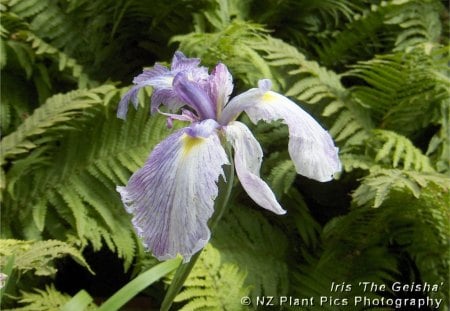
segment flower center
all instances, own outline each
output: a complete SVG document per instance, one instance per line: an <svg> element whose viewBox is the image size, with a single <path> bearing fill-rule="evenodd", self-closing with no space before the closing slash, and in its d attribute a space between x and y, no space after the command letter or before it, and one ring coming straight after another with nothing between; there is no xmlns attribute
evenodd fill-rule
<svg viewBox="0 0 450 311"><path fill-rule="evenodd" d="M204 142L205 138L201 137L194 137L189 135L185 133L186 134L183 134L181 139L183 140L183 156L185 156L194 148Z"/></svg>
<svg viewBox="0 0 450 311"><path fill-rule="evenodd" d="M264 93L262 97L262 101L268 103L274 101L276 99L274 95L269 91L268 91Z"/></svg>

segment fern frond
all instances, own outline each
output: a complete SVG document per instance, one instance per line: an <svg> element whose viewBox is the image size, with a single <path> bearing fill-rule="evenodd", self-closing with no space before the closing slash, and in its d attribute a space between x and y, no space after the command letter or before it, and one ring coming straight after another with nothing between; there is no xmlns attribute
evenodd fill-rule
<svg viewBox="0 0 450 311"><path fill-rule="evenodd" d="M419 198L423 189L430 183L432 183L443 189L448 189L450 184L450 178L447 177L440 174L393 169L375 169L368 176L364 177L360 186L355 191L352 196L355 203L360 206L370 205L374 207L380 207L384 201L388 199L392 191L405 191L412 194L414 197Z"/></svg>
<svg viewBox="0 0 450 311"><path fill-rule="evenodd" d="M55 285L47 285L44 290L39 289L35 289L35 293L23 293L19 303L27 305L20 308L14 310L34 310L38 311L55 310L59 310L69 301L71 297L56 290Z"/></svg>
<svg viewBox="0 0 450 311"><path fill-rule="evenodd" d="M92 273L92 271L79 250L66 242L54 240L38 241L27 241L7 239L0 239L0 266L5 266L7 257L14 256L14 268L24 272L33 270L36 275L45 276L54 275L57 271L52 264L54 260L65 256L69 255L81 265L82 265Z"/></svg>
<svg viewBox="0 0 450 311"><path fill-rule="evenodd" d="M380 128L394 130L401 134L410 135L423 128L435 122L443 101L448 100L449 79L440 74L441 64L448 56L445 51L438 49L434 50L429 56L423 48L417 49L408 54L398 53L379 56L372 60L355 65L348 75L363 79L368 85L351 87L352 97L362 105L369 108L374 121Z"/></svg>
<svg viewBox="0 0 450 311"><path fill-rule="evenodd" d="M43 134L49 129L55 129L56 125L61 125L65 122L73 118L77 115L82 115L84 110L91 107L102 104L103 102L99 95L106 94L114 89L114 87L106 85L101 87L87 91L74 91L65 95L56 95L48 100L45 104L34 111L33 115L29 117L18 127L16 131L3 138L0 143L1 154L0 163L4 164L8 158L12 158L22 153L28 152L37 147L38 142L32 138Z"/></svg>
<svg viewBox="0 0 450 311"><path fill-rule="evenodd" d="M447 179L447 188L431 183L430 183L421 191L421 195L419 200L404 193L399 193L393 194L389 200L384 203L381 209L385 209L387 214L385 217L391 220L391 232L390 236L409 253L415 262L420 273L420 281L440 285L439 291L435 292L430 292L429 296L433 298L442 299L442 308L445 309L450 305L450 301L448 295L449 289L448 278L450 266L450 216L449 205L450 199Z"/></svg>
<svg viewBox="0 0 450 311"><path fill-rule="evenodd" d="M249 294L249 287L244 285L246 274L239 269L237 265L228 263L223 263L219 251L208 244L203 251L199 259L184 284L184 288L175 298L174 302L188 302L179 310L183 311L204 310L212 310L210 311L222 310L227 311L242 310L241 298Z"/></svg>
<svg viewBox="0 0 450 311"><path fill-rule="evenodd" d="M282 231L269 223L260 213L252 210L245 206L235 206L231 210L221 221L215 230L212 242L212 245L219 250L224 261L236 264L247 272L247 276L245 284L252 286L251 293L253 297L265 295L285 295L288 287L288 273L285 258L287 250L287 241Z"/></svg>
<svg viewBox="0 0 450 311"><path fill-rule="evenodd" d="M407 191L398 190L392 192L379 209L374 209L370 207L360 207L352 209L347 215L338 218L329 223L324 230L324 249L323 260L329 260L329 267L323 270L332 272L339 268L336 262L345 264L353 258L359 258L361 278L365 280L369 279L368 275L374 272L381 278L378 282L388 284L399 280L398 267L403 262L401 257L404 252L411 256L420 274L413 272L409 275L403 276L409 282L427 282L431 284L443 284L437 292L428 293L430 297L443 299L443 306L450 303L445 296L448 291L448 285L446 281L450 262L450 239L448 233L450 229L448 178L445 185L440 185L430 182L421 189L420 197L416 198ZM376 256L360 256L365 252L381 251L385 246L396 251L386 252L383 257L381 253ZM352 263L348 272L352 274L358 270L358 266ZM346 272L342 270L339 275Z"/></svg>
<svg viewBox="0 0 450 311"><path fill-rule="evenodd" d="M272 190L278 197L282 195L287 193L289 189L292 185L297 175L293 162L290 160L285 160L278 163L273 167L269 176L268 181Z"/></svg>
<svg viewBox="0 0 450 311"><path fill-rule="evenodd" d="M203 10L199 13L196 13L196 19L197 23L196 27L198 31L201 26L205 31L205 22L200 22L199 20L201 16L213 27L215 31L220 31L229 26L233 19L246 20L250 7L251 1L249 0L242 1L230 0L214 0L209 3L208 7Z"/></svg>
<svg viewBox="0 0 450 311"><path fill-rule="evenodd" d="M69 308L65 305L72 299L69 295L62 293L57 290L53 284L49 285L45 285L45 289L37 289L33 292L22 292L20 299L17 301L21 304L25 305L20 307L13 309L19 311L51 311L64 310ZM91 303L84 308L83 307L83 311L97 310L99 308L93 303Z"/></svg>
<svg viewBox="0 0 450 311"><path fill-rule="evenodd" d="M261 41L261 35L267 31L259 25L247 22L235 20L219 31L210 33L198 32L173 37L171 41L180 43L179 49L190 55L193 55L201 58L203 63L210 65L216 65L218 60L227 64L233 74L241 78L246 83L250 85L256 85L257 81L262 77L273 78L270 68L261 56L255 50L251 44Z"/></svg>
<svg viewBox="0 0 450 311"><path fill-rule="evenodd" d="M336 67L352 63L359 59L370 59L375 53L380 52L388 46L392 44L384 32L384 17L388 9L385 4L379 5L373 4L368 8L366 8L360 12L352 12L353 16L351 20L344 25L343 29L340 29L325 37L318 37L319 44L313 44L321 63L330 67Z"/></svg>
<svg viewBox="0 0 450 311"><path fill-rule="evenodd" d="M415 147L409 139L392 131L380 130L374 130L373 135L368 139L368 143L376 153L374 161L395 168L401 168L405 170L412 170L424 172L435 172L428 157L423 154L419 149Z"/></svg>
<svg viewBox="0 0 450 311"><path fill-rule="evenodd" d="M363 155L356 153L350 152L352 151L343 150L341 156L340 154L340 159L342 164L345 171L348 172L352 171L356 169L369 170L375 163L373 159L374 158L367 155Z"/></svg>
<svg viewBox="0 0 450 311"><path fill-rule="evenodd" d="M426 154L428 156L432 159L436 166L437 171L443 173L448 173L450 170L450 95L449 98L442 103L441 109L440 118L438 122L441 127L440 129L430 140Z"/></svg>
<svg viewBox="0 0 450 311"><path fill-rule="evenodd" d="M402 51L409 51L420 44L438 42L442 29L440 18L440 14L443 12L444 8L441 2L432 0L428 1L412 0L402 1L396 0L398 1L392 1L391 5L393 9L387 14L385 23L391 25L398 25L402 30L397 36L395 44L396 48L393 50Z"/></svg>
<svg viewBox="0 0 450 311"><path fill-rule="evenodd" d="M341 84L339 76L335 73L319 66L316 62L307 60L305 56L294 47L278 39L266 35L265 40L254 47L263 53L271 66L294 66L295 69L289 71L289 75L301 75L303 79L288 90L286 94L289 96L293 96L297 97L301 100L307 101L321 94L326 98L330 98L334 99L345 94L345 90ZM314 100L310 103L315 103L320 100ZM311 90L305 95L304 94L307 90Z"/></svg>
<svg viewBox="0 0 450 311"><path fill-rule="evenodd" d="M295 274L294 290L297 297L317 297L330 295L336 298L352 298L360 294L367 295L397 297L398 293L391 292L389 284L404 278L406 282L425 282L442 285L437 292L429 293L432 298L443 299L444 310L449 301L445 296L448 291L447 279L450 260L449 239L450 220L448 207L449 197L448 189L430 182L421 190L420 198L416 198L408 192L401 190L395 191L384 201L382 208L360 207L351 209L348 214L335 218L325 226L323 233L323 250L317 258L305 253L305 259ZM360 281L386 284L388 288L387 292L361 292ZM399 267L405 263L403 256L411 256L419 272L403 275ZM352 286L351 292L331 292L330 283L339 284L342 275L345 275L345 283ZM334 310L335 306L324 305L307 308L311 310ZM355 306L354 310L364 310L365 306Z"/></svg>
<svg viewBox="0 0 450 311"><path fill-rule="evenodd" d="M47 43L33 33L29 31L27 32L23 32L23 34L26 38L26 41L30 43L32 48L35 50L36 55L44 55L53 57L58 64L59 71L70 69L72 77L78 81L78 87L82 89L93 84L90 80L88 76L84 71L84 68L73 58L69 56L65 53L59 50L53 46Z"/></svg>
<svg viewBox="0 0 450 311"><path fill-rule="evenodd" d="M49 3L49 1L30 0L20 1L8 0L10 1L6 1L6 5L11 8L10 9L11 11L19 16L24 17L30 17L35 15L45 10Z"/></svg>

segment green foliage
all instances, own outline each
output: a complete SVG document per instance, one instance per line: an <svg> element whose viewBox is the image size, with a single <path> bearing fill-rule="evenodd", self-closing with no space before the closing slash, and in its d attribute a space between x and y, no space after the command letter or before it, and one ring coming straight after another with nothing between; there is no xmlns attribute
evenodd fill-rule
<svg viewBox="0 0 450 311"><path fill-rule="evenodd" d="M285 261L288 249L287 250L288 243L282 231L271 224L261 215L261 211L256 212L245 206L237 205L232 208L230 212L226 215L216 229L213 238L212 244L221 251L221 256L224 261L236 264L247 273L246 282L246 286L251 286L251 294L253 297L267 295L283 294L287 293L288 287L288 269Z"/></svg>
<svg viewBox="0 0 450 311"><path fill-rule="evenodd" d="M387 13L385 23L398 26L402 29L397 35L395 43L395 50L411 50L416 46L423 43L430 43L439 41L442 29L442 25L440 15L442 11L443 3L431 0L423 1L414 0L404 1L396 0L391 3L393 9Z"/></svg>
<svg viewBox="0 0 450 311"><path fill-rule="evenodd" d="M71 297L68 295L60 292L52 285L47 285L44 290L36 289L35 292L28 292L22 293L22 297L20 298L19 303L27 305L21 307L15 308L12 310L29 311L55 311L64 310L64 307L71 301ZM98 308L93 304L89 304L84 310L88 311L91 310L95 310Z"/></svg>
<svg viewBox="0 0 450 311"><path fill-rule="evenodd" d="M201 256L177 301L182 310L240 310L240 296L291 296L305 298L328 295L338 298L350 298L361 292L357 282L370 281L388 285L397 280L407 283L445 283L441 290L428 294L434 298L446 298L449 263L449 219L450 85L448 65L448 9L438 0L404 0L384 1L362 0L285 0L281 1L193 0L158 1L120 0L91 1L83 0L5 0L0 2L0 66L2 75L0 113L1 143L0 166L2 256L15 255L16 270L36 270L16 280L17 288L26 290L21 299L19 310L58 310L76 300L43 283L37 274L54 274L52 260L69 254L89 270L79 250L88 247L96 251L106 247L136 272L157 262L148 263L115 188L126 183L130 175L141 166L155 145L170 133L161 117L149 116L148 93L140 92L138 111L130 111L126 122L115 118L117 104L124 91L113 80L129 85L132 77L157 61L168 61L176 48L191 56L200 57L205 67L224 62L233 74L236 93L256 86L260 78L271 78L276 91L288 96L315 117L331 133L339 148L344 171L337 181L323 185L298 177L286 149L288 138L287 127L279 123L250 125L263 148L265 159L261 173L287 211L287 216L276 216L255 207L244 191L234 191L230 208L213 232L212 243ZM343 282L353 285L351 292L330 293L331 282ZM146 292L157 298L162 285L153 284ZM385 297L400 295L389 291L370 294ZM335 310L335 306L316 306L310 310ZM5 296L17 295L7 286ZM450 302L444 299L444 309Z"/></svg>
<svg viewBox="0 0 450 311"><path fill-rule="evenodd" d="M35 274L41 276L54 275L57 271L52 264L53 260L69 255L88 270L92 272L79 250L64 242L55 240L39 241L26 241L7 239L0 239L0 265L3 269L6 263L6 259L14 255L14 268L22 272L33 270Z"/></svg>
<svg viewBox="0 0 450 311"><path fill-rule="evenodd" d="M60 293L52 286L48 287L44 290L35 289L36 293L24 293L22 289L29 290L33 282L33 277L53 277L58 272L54 261L64 257L69 256L91 273L94 274L79 249L68 243L62 241L52 240L38 241L26 240L0 239L0 271L5 272L7 278L6 283L6 287L2 289L0 297L3 306L12 301L16 301L29 304L19 310L60 310L56 307L63 305L69 297ZM19 290L21 291L21 299L17 298ZM27 284L27 280L31 280L31 284ZM32 274L26 273L32 270Z"/></svg>
<svg viewBox="0 0 450 311"><path fill-rule="evenodd" d="M185 302L186 304L178 310L184 311L193 310L239 310L242 308L241 303L241 297L247 296L249 291L249 287L243 286L247 275L237 265L228 263L222 263L219 251L209 244L204 249L197 263L194 267L184 284L184 288L175 298L174 302Z"/></svg>
<svg viewBox="0 0 450 311"><path fill-rule="evenodd" d="M450 171L450 130L450 126L449 122L450 118L450 96L443 104L441 107L441 116L439 121L440 129L430 140L426 154L436 163L436 168L438 172L445 173Z"/></svg>
<svg viewBox="0 0 450 311"><path fill-rule="evenodd" d="M443 189L448 189L450 178L439 174L427 173L422 173L414 171L389 169L374 169L371 174L365 177L358 189L354 192L353 197L356 203L357 204L362 206L370 202L373 207L379 207L388 198L391 191L396 190L402 190L411 193L414 197L419 198L422 188L426 187L431 182L439 186Z"/></svg>
<svg viewBox="0 0 450 311"><path fill-rule="evenodd" d="M32 293L24 293L22 297L19 302L27 305L21 308L16 308L19 310L37 310L35 311L42 310L59 310L70 300L70 296L66 294L61 293L52 285L46 286L44 290L37 289Z"/></svg>
<svg viewBox="0 0 450 311"><path fill-rule="evenodd" d="M367 151L369 153L375 154L375 162L383 165L384 166L396 168L400 167L405 170L414 169L412 170L423 172L433 172L434 170L430 163L430 159L424 155L419 149L414 146L410 140L403 136L390 131L382 130L374 130L372 135L367 141L368 146Z"/></svg>
<svg viewBox="0 0 450 311"><path fill-rule="evenodd" d="M380 52L392 45L390 38L383 33L384 21L384 14L389 9L384 6L373 4L359 11L351 17L349 22L340 29L326 33L320 33L317 37L320 43L314 46L321 63L329 67L336 67L340 68L343 64L350 64L357 60L364 59L370 59L375 53Z"/></svg>
<svg viewBox="0 0 450 311"><path fill-rule="evenodd" d="M395 297L399 294L391 290L392 283L398 281L404 271L410 255L415 262L420 274L409 270L403 278L405 283L413 283L445 284L436 292L430 292L429 297L443 300L447 305L446 296L448 289L447 278L449 263L449 241L448 230L449 226L448 191L430 183L422 192L419 199L401 191L396 191L384 201L383 206L378 209L363 207L353 209L347 215L336 218L324 228L322 245L323 249L319 257L307 258L300 264L295 275L297 284L294 291L298 297L317 297L327 295L352 301L354 296L361 295L376 297L380 292L364 292L359 282L373 282L387 285L387 291ZM345 283L353 286L351 292L330 292L331 282L339 283L345 274ZM312 307L311 310L334 310L335 306L326 305Z"/></svg>
<svg viewBox="0 0 450 311"><path fill-rule="evenodd" d="M279 196L288 192L289 189L291 188L297 174L293 162L290 160L286 160L274 166L268 179L271 187L275 194Z"/></svg>
<svg viewBox="0 0 450 311"><path fill-rule="evenodd" d="M389 129L408 136L415 134L419 130L439 121L439 110L442 105L448 105L449 91L449 79L443 74L449 70L442 66L448 57L448 52L444 49L438 49L429 52L422 46L407 54L399 53L379 56L367 62L360 62L348 74L362 79L368 84L352 87L352 94L356 101L371 110L371 117L378 126L384 129Z"/></svg>
<svg viewBox="0 0 450 311"><path fill-rule="evenodd" d="M45 104L41 106L34 111L32 116L28 117L14 132L2 139L0 145L2 152L0 163L4 164L7 158L13 158L22 153L29 152L38 146L32 139L39 135L45 135L46 130L57 131L59 126L66 126L65 122L76 118L82 116L85 109L104 103L100 96L105 95L115 89L113 86L106 85L96 89L85 91L76 91L63 95L59 94L47 100ZM49 141L44 141L43 144ZM39 139L33 139L38 141Z"/></svg>

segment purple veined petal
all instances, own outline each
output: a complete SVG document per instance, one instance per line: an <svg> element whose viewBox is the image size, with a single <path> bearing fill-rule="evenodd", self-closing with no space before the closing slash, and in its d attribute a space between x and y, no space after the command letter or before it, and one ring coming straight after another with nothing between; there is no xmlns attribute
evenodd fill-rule
<svg viewBox="0 0 450 311"><path fill-rule="evenodd" d="M180 114L176 114L166 113L159 110L158 109L158 113L168 117L169 118L173 120L176 120L190 122L195 122L199 121L198 119L193 113L186 109L182 109L182 113Z"/></svg>
<svg viewBox="0 0 450 311"><path fill-rule="evenodd" d="M198 121L198 118L193 114L189 111L185 109L182 109L182 114L176 114L166 113L159 110L158 109L158 113L167 116L167 128L171 129L173 126L173 120L176 120L188 122L194 122Z"/></svg>
<svg viewBox="0 0 450 311"><path fill-rule="evenodd" d="M169 75L170 71L168 68L160 64L156 63L151 69L144 69L143 72L134 78L133 81L134 84L138 84L154 78L157 77L165 76Z"/></svg>
<svg viewBox="0 0 450 311"><path fill-rule="evenodd" d="M224 128L227 139L232 145L235 153L235 166L237 174L242 186L249 196L260 206L277 214L285 214L286 212L280 205L270 187L261 179L259 175L263 154L262 150L258 142L247 127L242 122L234 121Z"/></svg>
<svg viewBox="0 0 450 311"><path fill-rule="evenodd" d="M129 102L132 101L133 105L137 110L138 102L137 96L141 86L137 85L135 85L122 97L119 103L117 113L117 117L121 119L125 120L128 110Z"/></svg>
<svg viewBox="0 0 450 311"><path fill-rule="evenodd" d="M338 157L338 150L328 132L324 130L316 120L296 104L284 96L266 88L271 86L266 82L268 80L263 80L259 82L260 89L252 89L240 95L240 98L235 103L234 109L238 112L240 104L253 122L257 123L260 119L268 122L280 120L288 126L289 130L289 153L298 173L309 178L323 182L332 180L333 175L341 171L341 164Z"/></svg>
<svg viewBox="0 0 450 311"><path fill-rule="evenodd" d="M148 249L160 260L165 260L176 257L178 253L183 256L185 262L189 261L192 255L204 247L210 238L210 232L207 223L213 212L214 201L218 194L218 177L223 174L222 165L229 164L226 154L221 144L215 128L218 124L213 120L206 122L196 123L189 132L187 127L176 132L157 145L142 168L134 173L125 187L117 187L127 211L133 215L132 223ZM189 133L210 134L206 137L200 136L192 136Z"/></svg>
<svg viewBox="0 0 450 311"><path fill-rule="evenodd" d="M223 64L219 63L214 69L209 78L208 85L209 83L209 94L212 102L216 104L217 118L218 119L220 118L220 114L227 103L231 94L233 90L233 82L232 77L227 67Z"/></svg>
<svg viewBox="0 0 450 311"><path fill-rule="evenodd" d="M151 112L152 114L156 113L161 105L165 106L171 111L176 111L182 107L186 105L186 104L178 95L172 87L166 88L154 88L151 98Z"/></svg>
<svg viewBox="0 0 450 311"><path fill-rule="evenodd" d="M216 119L216 109L215 105L211 100L205 88L208 84L204 84L193 81L188 77L186 73L181 72L174 78L173 87L174 90L182 101L186 102L190 107L196 111L198 116L202 119Z"/></svg>
<svg viewBox="0 0 450 311"><path fill-rule="evenodd" d="M128 110L128 106L130 101L132 102L135 108L137 108L138 102L137 96L140 89L146 86L151 86L153 87L158 86L164 89L171 88L173 77L168 69L158 64L156 64L154 68L149 70L144 70L144 72L133 79L134 86L124 95L119 103L118 110L117 114L118 118L125 119ZM152 97L155 95L153 93Z"/></svg>
<svg viewBox="0 0 450 311"><path fill-rule="evenodd" d="M184 55L181 51L176 51L172 59L171 68L172 71L176 71L187 70L195 68L200 64L201 60L198 58L189 58Z"/></svg>
<svg viewBox="0 0 450 311"><path fill-rule="evenodd" d="M155 64L153 68L144 70L140 75L136 76L133 80L134 86L125 95L120 101L117 116L120 118L125 119L130 99L137 108L137 95L140 88L147 86L152 86L153 88L151 111L154 114L162 103L174 112L186 104L173 89L173 84L174 78L178 73L183 72L188 76L190 80L197 82L203 81L207 81L209 75L206 67L199 67L200 59L186 58L182 52L176 52L173 58L172 63L171 70L160 64Z"/></svg>

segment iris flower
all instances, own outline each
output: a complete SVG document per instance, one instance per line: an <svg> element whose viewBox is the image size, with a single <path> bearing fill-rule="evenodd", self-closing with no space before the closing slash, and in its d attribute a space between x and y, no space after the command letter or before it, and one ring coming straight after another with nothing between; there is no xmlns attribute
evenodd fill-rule
<svg viewBox="0 0 450 311"><path fill-rule="evenodd" d="M291 100L271 90L271 80L260 80L257 88L253 88L229 100L233 87L232 77L225 64L219 63L210 74L205 67L201 67L199 59L185 57L181 52L175 52L170 69L158 64L149 70L145 70L133 80L134 85L119 103L118 117L125 119L130 100L137 107L137 96L140 89L146 86L152 86L151 110L152 114L159 112L168 117L168 127L175 120L189 121L190 125L173 133L156 146L143 166L133 174L125 187L116 187L127 211L133 215L132 222L138 235L147 249L161 261L181 255L186 262L207 244L211 234L207 224L214 211L214 201L218 195L218 180L221 175L225 178L222 166L231 164L222 143L228 142L234 150L234 161L236 173L244 190L261 207L278 214L286 212L280 205L272 191L259 175L263 154L260 145L246 125L236 120L241 113L245 112L254 124L261 120L268 122L280 120L287 125L289 132L289 153L298 173L309 178L323 182L331 180L334 174L341 169L338 152L329 134L307 113ZM159 111L161 105L165 106L167 112ZM180 114L174 113L181 110Z"/></svg>

